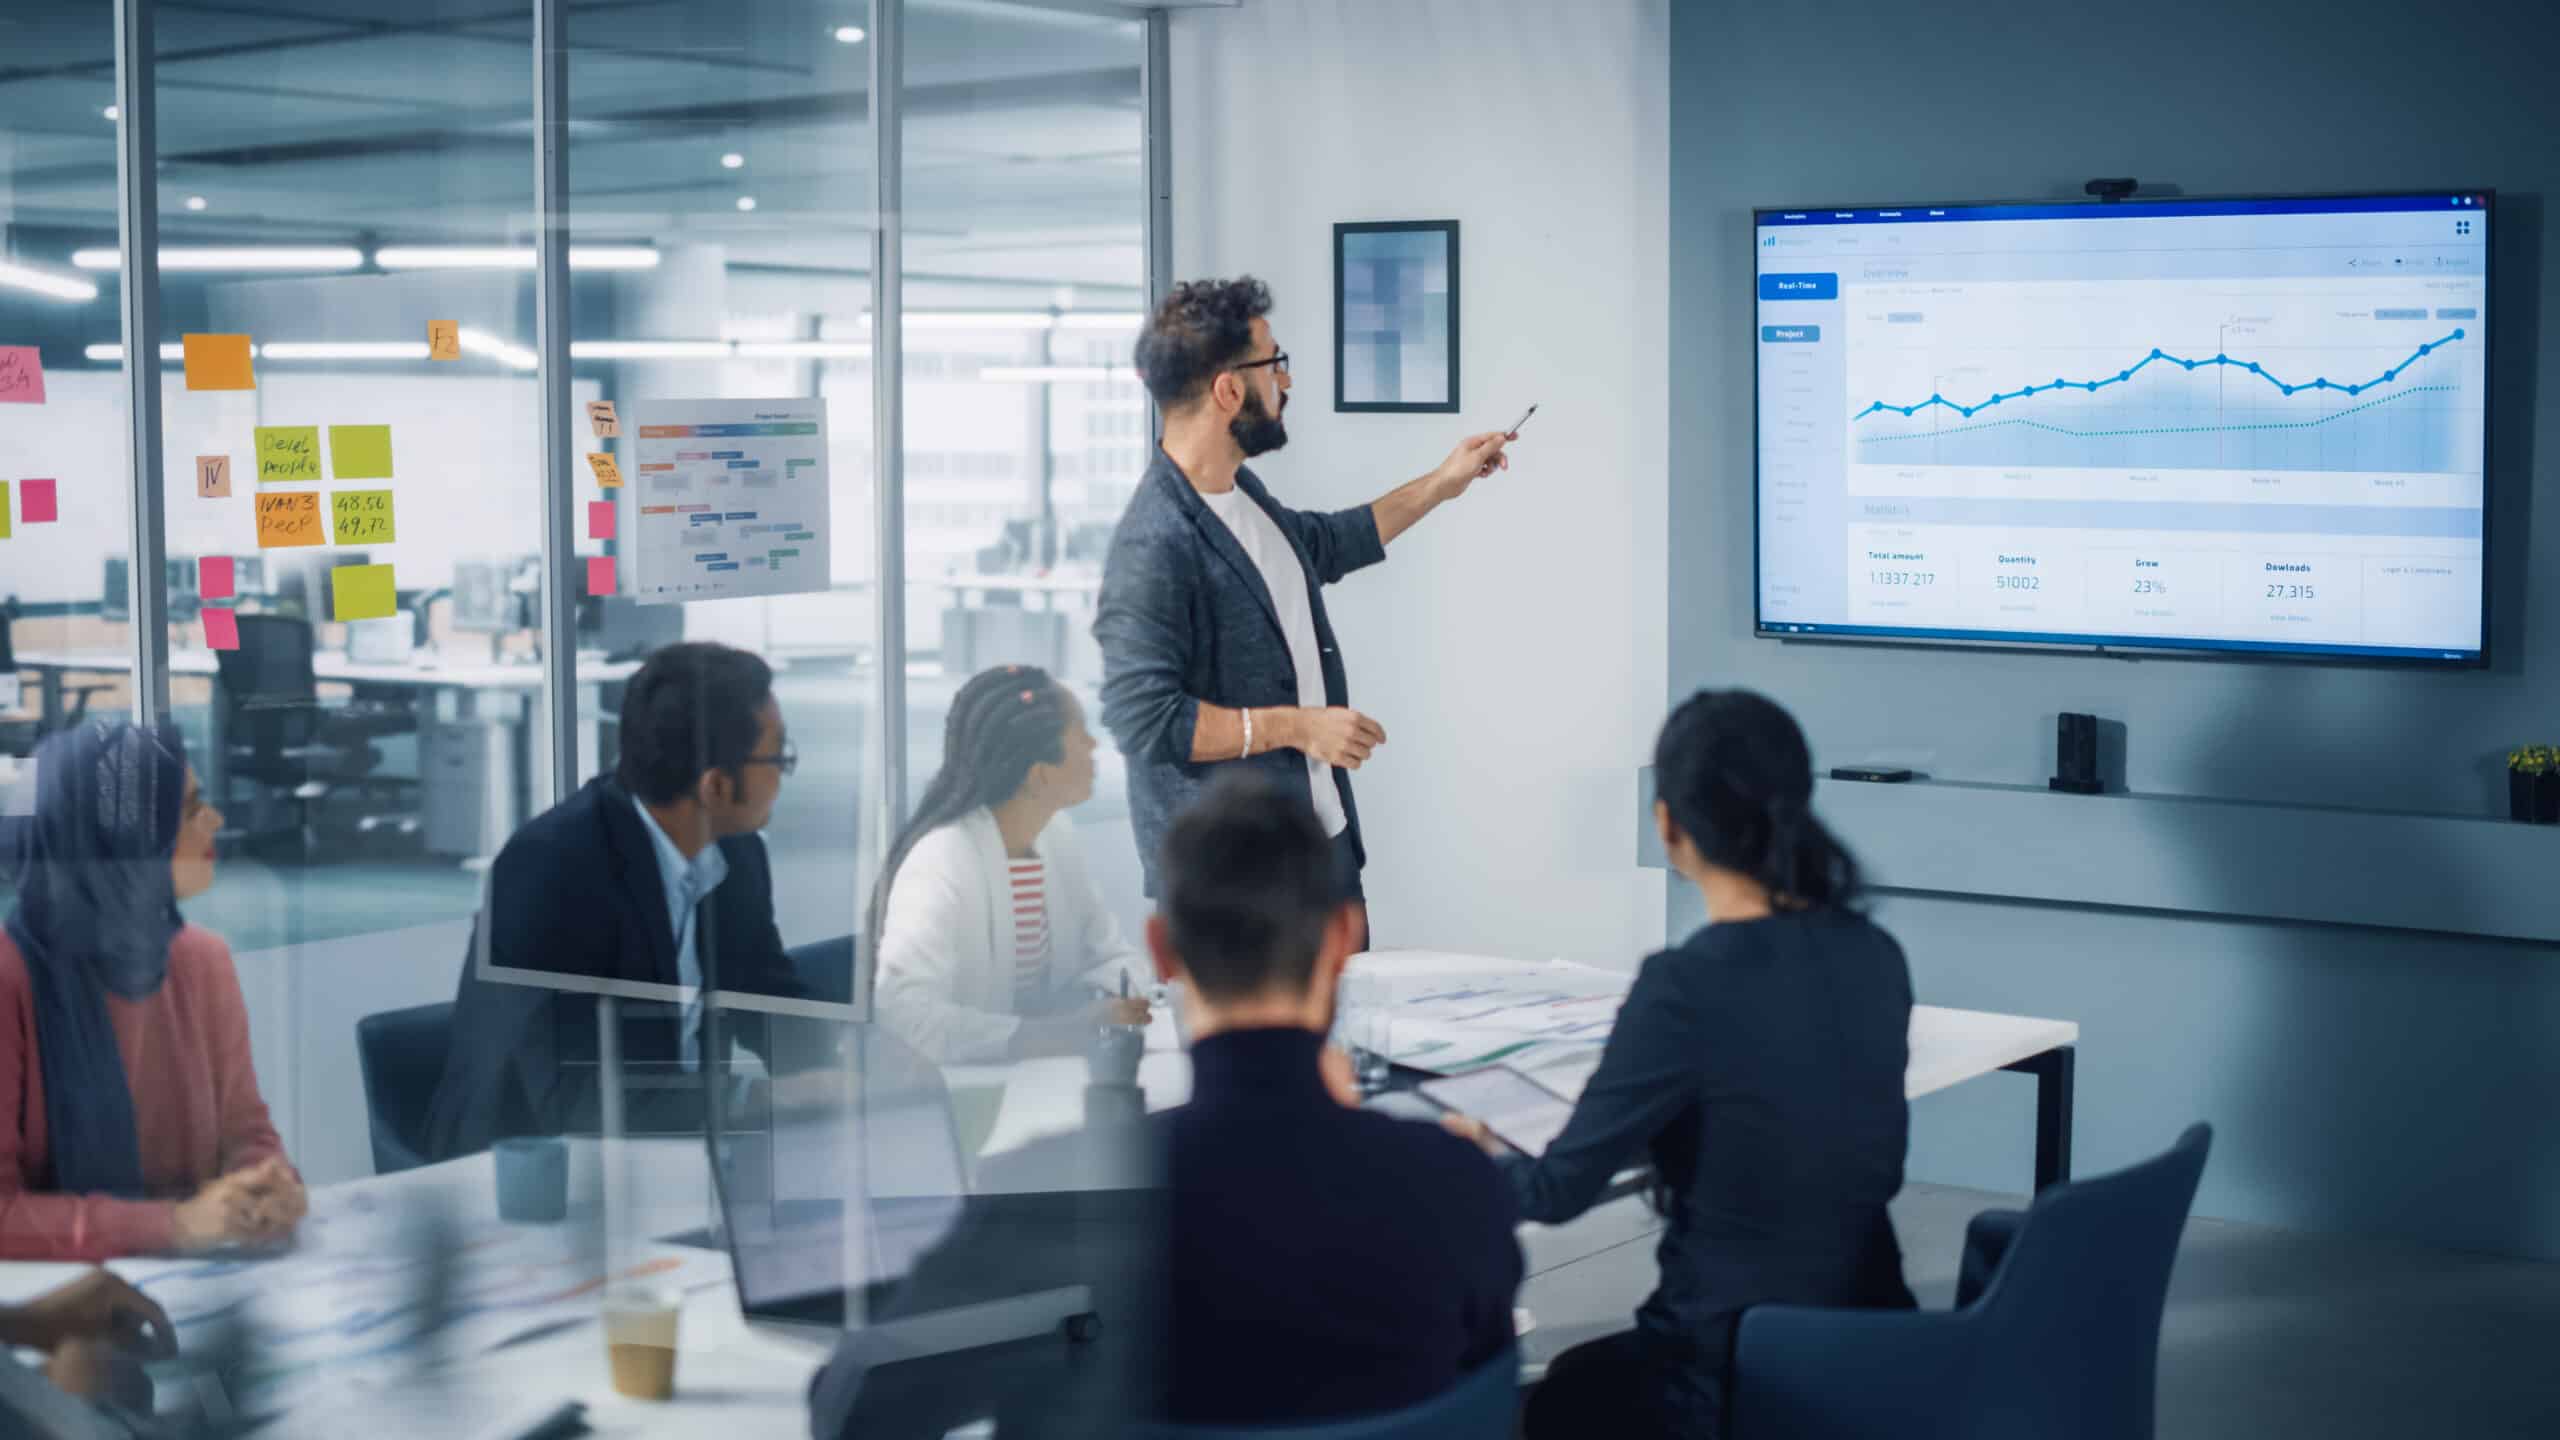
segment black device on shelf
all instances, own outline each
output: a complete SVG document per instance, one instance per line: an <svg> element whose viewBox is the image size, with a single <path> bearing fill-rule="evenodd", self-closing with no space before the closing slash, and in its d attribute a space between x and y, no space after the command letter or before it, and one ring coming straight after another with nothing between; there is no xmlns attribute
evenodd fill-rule
<svg viewBox="0 0 2560 1440"><path fill-rule="evenodd" d="M2058 716L2056 773L2048 782L2051 790L2082 794L2102 793L2104 786L2099 774L2098 753L2098 721L2092 714L2064 712Z"/></svg>

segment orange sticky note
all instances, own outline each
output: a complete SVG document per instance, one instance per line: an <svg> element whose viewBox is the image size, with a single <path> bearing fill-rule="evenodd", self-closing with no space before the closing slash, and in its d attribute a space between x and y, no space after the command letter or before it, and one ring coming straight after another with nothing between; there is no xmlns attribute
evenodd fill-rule
<svg viewBox="0 0 2560 1440"><path fill-rule="evenodd" d="M223 498L232 495L229 456L196 456L196 468L198 493L201 498Z"/></svg>
<svg viewBox="0 0 2560 1440"><path fill-rule="evenodd" d="M611 596L618 593L615 558L611 556L594 556L587 559L587 594L591 596Z"/></svg>
<svg viewBox="0 0 2560 1440"><path fill-rule="evenodd" d="M199 559L199 597L206 600L230 598L235 595L235 564L232 556L206 556Z"/></svg>
<svg viewBox="0 0 2560 1440"><path fill-rule="evenodd" d="M430 320L428 324L430 351L429 359L435 361L455 361L461 358L458 336L458 322L450 320Z"/></svg>
<svg viewBox="0 0 2560 1440"><path fill-rule="evenodd" d="M618 509L612 500L588 502L589 538L604 540L615 538Z"/></svg>
<svg viewBox="0 0 2560 1440"><path fill-rule="evenodd" d="M586 456L600 487L619 487L623 482L614 456L606 452L592 452Z"/></svg>
<svg viewBox="0 0 2560 1440"><path fill-rule="evenodd" d="M219 651L234 651L239 649L239 642L236 613L231 607L207 606L199 610L207 649Z"/></svg>
<svg viewBox="0 0 2560 1440"><path fill-rule="evenodd" d="M249 390L255 388L251 337L244 334L186 334L181 337L186 388L190 390Z"/></svg>
<svg viewBox="0 0 2560 1440"><path fill-rule="evenodd" d="M256 498L258 542L261 548L317 546L326 543L327 537L319 492L313 491L278 491L260 493Z"/></svg>
<svg viewBox="0 0 2560 1440"><path fill-rule="evenodd" d="M54 523L58 519L56 479L30 479L22 480L20 487L20 501L23 524Z"/></svg>

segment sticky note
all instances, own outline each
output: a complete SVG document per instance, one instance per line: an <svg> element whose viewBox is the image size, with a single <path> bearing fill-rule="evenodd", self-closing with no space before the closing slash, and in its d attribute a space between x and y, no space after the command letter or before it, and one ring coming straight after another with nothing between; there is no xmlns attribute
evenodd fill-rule
<svg viewBox="0 0 2560 1440"><path fill-rule="evenodd" d="M461 355L458 336L458 322L450 320L429 320L428 327L430 351L429 359L433 361L457 361Z"/></svg>
<svg viewBox="0 0 2560 1440"><path fill-rule="evenodd" d="M588 502L588 537L601 540L615 538L618 509L612 500Z"/></svg>
<svg viewBox="0 0 2560 1440"><path fill-rule="evenodd" d="M46 397L39 350L32 346L0 346L0 403L43 404Z"/></svg>
<svg viewBox="0 0 2560 1440"><path fill-rule="evenodd" d="M56 490L57 482L53 479L30 479L20 482L21 519L26 524L52 523L58 519Z"/></svg>
<svg viewBox="0 0 2560 1440"><path fill-rule="evenodd" d="M334 425L328 428L333 479L389 479L393 476L390 426L386 425Z"/></svg>
<svg viewBox="0 0 2560 1440"><path fill-rule="evenodd" d="M200 498L225 498L232 494L229 456L196 456L197 492Z"/></svg>
<svg viewBox="0 0 2560 1440"><path fill-rule="evenodd" d="M11 534L11 508L8 482L0 481L0 539L8 539Z"/></svg>
<svg viewBox="0 0 2560 1440"><path fill-rule="evenodd" d="M253 431L260 483L322 480L319 430L317 426L280 427L256 427Z"/></svg>
<svg viewBox="0 0 2560 1440"><path fill-rule="evenodd" d="M334 543L340 545L392 543L395 539L393 492L389 490L337 491L331 495Z"/></svg>
<svg viewBox="0 0 2560 1440"><path fill-rule="evenodd" d="M199 559L198 597L205 600L231 598L235 595L235 566L233 558L228 556L206 556Z"/></svg>
<svg viewBox="0 0 2560 1440"><path fill-rule="evenodd" d="M342 622L389 617L397 611L393 566L389 564L335 566L332 571L332 589L334 601L334 619Z"/></svg>
<svg viewBox="0 0 2560 1440"><path fill-rule="evenodd" d="M614 402L608 401L591 401L585 407L595 438L613 438L619 436L619 424Z"/></svg>
<svg viewBox="0 0 2560 1440"><path fill-rule="evenodd" d="M314 491L261 493L256 498L258 541L261 548L319 546L327 540L321 518L320 495Z"/></svg>
<svg viewBox="0 0 2560 1440"><path fill-rule="evenodd" d="M611 596L618 593L615 558L611 556L595 556L587 558L587 594L591 596Z"/></svg>
<svg viewBox="0 0 2560 1440"><path fill-rule="evenodd" d="M191 391L214 390L247 390L255 388L251 337L244 334L184 334L181 339L186 388Z"/></svg>
<svg viewBox="0 0 2560 1440"><path fill-rule="evenodd" d="M592 452L587 455L587 459L600 486L617 487L623 483L614 455L604 452Z"/></svg>
<svg viewBox="0 0 2560 1440"><path fill-rule="evenodd" d="M235 651L240 648L236 613L231 607L205 606L200 611L204 638L207 648L216 651Z"/></svg>

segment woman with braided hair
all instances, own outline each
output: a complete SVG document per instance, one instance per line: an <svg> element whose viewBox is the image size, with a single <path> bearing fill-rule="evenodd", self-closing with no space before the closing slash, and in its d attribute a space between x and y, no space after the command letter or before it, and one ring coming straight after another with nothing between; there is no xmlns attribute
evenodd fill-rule
<svg viewBox="0 0 2560 1440"><path fill-rule="evenodd" d="M1075 696L1044 671L1011 665L980 673L960 688L946 721L943 763L888 854L872 904L868 928L880 1022L927 1057L940 1063L972 1063L1081 1052L1095 1025L1145 1023L1149 1017L1145 1000L1104 998L1121 980L1144 981L1151 975L1140 952L1124 940L1082 861L1066 811L1093 794L1096 746Z"/></svg>

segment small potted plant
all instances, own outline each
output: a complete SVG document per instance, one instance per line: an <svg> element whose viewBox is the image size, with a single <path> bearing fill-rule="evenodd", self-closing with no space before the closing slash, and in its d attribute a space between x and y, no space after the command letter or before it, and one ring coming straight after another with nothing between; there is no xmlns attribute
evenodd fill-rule
<svg viewBox="0 0 2560 1440"><path fill-rule="evenodd" d="M2560 751L2549 745L2525 745L2512 750L2509 757L2509 790L2511 819L2543 824L2560 822Z"/></svg>

